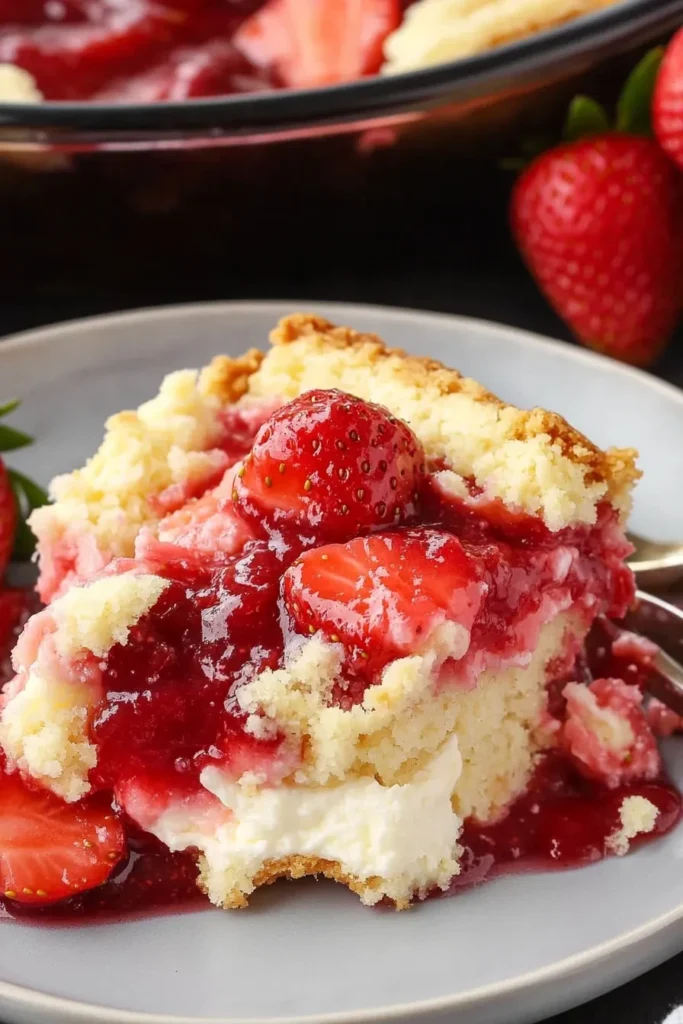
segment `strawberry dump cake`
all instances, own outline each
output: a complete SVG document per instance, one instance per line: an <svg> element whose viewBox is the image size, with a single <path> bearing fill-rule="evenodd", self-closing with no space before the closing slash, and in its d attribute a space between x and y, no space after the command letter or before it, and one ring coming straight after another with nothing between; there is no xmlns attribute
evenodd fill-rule
<svg viewBox="0 0 683 1024"><path fill-rule="evenodd" d="M0 786L0 885L12 916L62 900L67 910L135 905L130 879L137 879L141 902L181 902L196 886L222 908L243 907L257 888L278 879L318 874L345 884L368 905L385 902L398 906L520 867L570 866L625 852L633 842L667 832L679 819L680 797L665 777L638 686L616 644L595 637L605 616L621 617L635 594L623 529L637 472L632 449L599 450L554 413L506 406L478 384L435 362L385 348L379 338L297 314L277 325L269 352L217 358L206 370L173 372L150 402L110 418L102 446L85 467L53 481L53 504L34 511L44 609L31 618L18 640L0 718L6 774ZM43 857L28 855L38 833Z"/></svg>
<svg viewBox="0 0 683 1024"><path fill-rule="evenodd" d="M399 72L464 57L532 34L609 5L614 0L366 0L4 0L0 6L0 102L52 100L143 103L272 90L279 88L313 88L348 81L379 72Z"/></svg>

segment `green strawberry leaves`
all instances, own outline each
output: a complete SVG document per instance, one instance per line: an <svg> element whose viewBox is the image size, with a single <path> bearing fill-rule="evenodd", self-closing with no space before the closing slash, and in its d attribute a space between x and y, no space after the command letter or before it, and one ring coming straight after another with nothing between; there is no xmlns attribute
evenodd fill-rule
<svg viewBox="0 0 683 1024"><path fill-rule="evenodd" d="M26 447L33 443L34 438L20 431L0 423L0 452L4 453Z"/></svg>
<svg viewBox="0 0 683 1024"><path fill-rule="evenodd" d="M563 133L564 142L573 142L583 138L604 133L613 129L621 133L646 136L652 136L651 117L652 96L664 51L664 47L657 47L647 52L628 76L617 101L614 125L610 120L603 106L588 96L577 96L570 105Z"/></svg>
<svg viewBox="0 0 683 1024"><path fill-rule="evenodd" d="M42 488L27 477L16 470L8 469L8 474L11 481L19 515L13 554L13 558L19 561L25 561L30 559L35 549L35 538L26 521L33 510L44 505L48 502L48 495Z"/></svg>
<svg viewBox="0 0 683 1024"><path fill-rule="evenodd" d="M48 502L48 495L42 488L25 475L14 469L7 468L7 472L11 482L18 513L18 522L14 543L13 558L19 561L29 560L35 548L35 539L26 522L32 511ZM4 423L0 423L0 452L4 453L20 449L33 443L33 437ZM0 419L15 411L21 402L15 399L0 404Z"/></svg>
<svg viewBox="0 0 683 1024"><path fill-rule="evenodd" d="M558 142L573 143L585 138L614 131L648 137L652 136L651 117L652 98L657 77L664 53L664 47L657 47L647 52L628 76L617 101L614 120L609 116L605 108L590 96L578 95L571 101L565 121L561 139L542 138L537 137L523 141L517 156L503 159L499 164L503 170L522 171L538 156L555 146Z"/></svg>
<svg viewBox="0 0 683 1024"><path fill-rule="evenodd" d="M588 136L601 134L609 131L610 126L607 114L603 106L588 96L579 95L573 99L569 108L563 132L563 139L567 142L573 142Z"/></svg>
<svg viewBox="0 0 683 1024"><path fill-rule="evenodd" d="M651 115L652 98L657 77L664 53L664 47L658 47L649 51L636 66L627 79L617 102L616 119L616 129L621 132L648 136L652 136Z"/></svg>
<svg viewBox="0 0 683 1024"><path fill-rule="evenodd" d="M12 399L0 405L0 418L1 418L16 410L20 404L20 399Z"/></svg>
<svg viewBox="0 0 683 1024"><path fill-rule="evenodd" d="M32 444L34 439L30 435L1 423L0 424L0 452L7 452L19 449ZM17 409L20 403L18 399L12 399L0 405L0 419Z"/></svg>

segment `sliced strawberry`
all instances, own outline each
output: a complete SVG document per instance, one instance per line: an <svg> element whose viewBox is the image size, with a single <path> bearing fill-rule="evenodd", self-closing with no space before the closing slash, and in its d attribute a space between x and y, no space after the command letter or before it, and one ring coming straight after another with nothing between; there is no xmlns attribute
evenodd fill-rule
<svg viewBox="0 0 683 1024"><path fill-rule="evenodd" d="M122 824L114 814L107 800L98 796L72 805L67 804L48 792L29 789L16 774L0 776L0 891L6 898L25 903L50 903L98 886L106 880L125 852L125 836Z"/></svg>
<svg viewBox="0 0 683 1024"><path fill-rule="evenodd" d="M445 622L458 623L470 631L486 588L477 578L475 567L456 537L437 529L421 528L358 538L345 544L329 545L304 553L285 574L283 586L285 604L299 632L312 634L321 629L332 642L341 641L357 664L367 663L370 670L379 668L390 660L420 651L427 645L435 630Z"/></svg>
<svg viewBox="0 0 683 1024"><path fill-rule="evenodd" d="M339 540L412 519L417 511L420 490L424 476L424 455L421 445L408 426L382 408L336 390L308 392L276 411L260 430L236 481L236 506L249 521L262 524L269 530L302 531L318 539Z"/></svg>
<svg viewBox="0 0 683 1024"><path fill-rule="evenodd" d="M575 682L569 683L562 692L567 702L566 717L561 734L561 744L583 774L614 788L628 781L654 779L661 771L661 762L658 748L642 707L643 695L637 687L626 684L622 679L596 679L588 686Z"/></svg>
<svg viewBox="0 0 683 1024"><path fill-rule="evenodd" d="M355 79L363 75L376 73L382 61L382 49L385 38L401 23L401 8L397 0L274 0L269 1L242 25L235 36L234 43L255 65L275 69L286 86L296 88L317 87Z"/></svg>

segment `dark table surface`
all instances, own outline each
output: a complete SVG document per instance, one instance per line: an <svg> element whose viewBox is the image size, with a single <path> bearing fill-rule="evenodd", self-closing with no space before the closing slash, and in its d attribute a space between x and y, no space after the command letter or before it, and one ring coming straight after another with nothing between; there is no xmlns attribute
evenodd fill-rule
<svg viewBox="0 0 683 1024"><path fill-rule="evenodd" d="M486 192L485 203L450 203L442 190L407 204L402 217L384 223L359 217L357 224L338 223L333 245L328 228L324 240L314 226L300 232L305 244L264 249L257 261L253 256L243 263L226 249L223 258L213 245L210 260L203 260L201 251L188 252L183 270L162 286L154 274L141 273L138 281L106 278L83 289L77 274L71 287L52 291L41 281L5 296L0 307L0 335L64 319L158 303L237 298L282 298L366 302L450 312L501 321L559 338L568 338L565 328L546 305L520 263L507 233L505 210L508 181L485 177L479 193ZM553 1018L553 1024L659 1024L683 998L683 955L589 1005ZM683 386L683 334L674 341L654 372Z"/></svg>

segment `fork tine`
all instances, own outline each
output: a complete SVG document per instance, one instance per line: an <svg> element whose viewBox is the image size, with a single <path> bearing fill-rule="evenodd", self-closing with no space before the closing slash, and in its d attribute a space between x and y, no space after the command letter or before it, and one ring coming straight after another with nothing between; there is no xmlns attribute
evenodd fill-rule
<svg viewBox="0 0 683 1024"><path fill-rule="evenodd" d="M683 715L683 666L677 659L683 656L683 611L654 596L638 590L635 604L623 620L616 624L618 628L624 628L642 636L655 643L659 649L652 659L647 688L649 693L661 701L679 715Z"/></svg>

